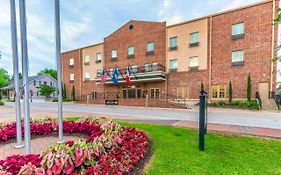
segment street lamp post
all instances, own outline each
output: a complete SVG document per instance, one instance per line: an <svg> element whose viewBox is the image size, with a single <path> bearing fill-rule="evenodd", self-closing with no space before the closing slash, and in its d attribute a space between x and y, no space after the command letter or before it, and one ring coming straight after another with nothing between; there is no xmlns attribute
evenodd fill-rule
<svg viewBox="0 0 281 175"><path fill-rule="evenodd" d="M29 96L29 92L28 73L28 54L27 43L26 24L26 13L25 0L19 0L19 4L20 22L21 44L22 58L22 63L23 73L22 71L23 76L24 96L24 128L25 148L25 152L26 154L30 154L31 152L31 144L30 125L30 111Z"/></svg>
<svg viewBox="0 0 281 175"><path fill-rule="evenodd" d="M19 70L18 61L18 55L17 36L16 16L15 0L10 0L11 20L11 42L12 46L13 64L14 81L15 89L15 96L16 116L16 123L17 139L17 143L15 147L17 148L21 148L25 145L22 144L22 140L21 121L21 117L20 98L19 77L19 75L18 68Z"/></svg>

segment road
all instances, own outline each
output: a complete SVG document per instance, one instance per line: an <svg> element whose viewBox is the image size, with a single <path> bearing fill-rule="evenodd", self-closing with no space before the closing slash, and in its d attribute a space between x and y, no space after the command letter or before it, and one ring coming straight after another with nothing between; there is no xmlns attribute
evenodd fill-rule
<svg viewBox="0 0 281 175"><path fill-rule="evenodd" d="M99 115L112 116L129 120L150 120L159 121L159 123L166 121L166 122L173 121L198 121L198 109L190 109L186 110L180 109L170 109L148 108L136 107L114 106L94 105L76 104L64 104L63 107L64 114L67 114L67 116L94 115ZM281 129L281 113L273 112L259 111L255 111L237 110L227 109L209 108L208 117L208 122L214 124L222 124L242 126L265 128L277 129ZM56 116L57 112L57 103L47 103L37 102L35 103L31 103L31 111L32 117L36 116L39 114L46 116ZM11 109L6 112L1 112L1 107L0 110L1 121L14 120L14 111L13 109L14 103L6 103L4 104Z"/></svg>

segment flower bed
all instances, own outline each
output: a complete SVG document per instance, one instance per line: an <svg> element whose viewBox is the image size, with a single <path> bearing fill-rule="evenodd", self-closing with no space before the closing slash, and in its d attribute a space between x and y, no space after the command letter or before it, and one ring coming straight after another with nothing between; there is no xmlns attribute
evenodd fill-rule
<svg viewBox="0 0 281 175"><path fill-rule="evenodd" d="M0 175L9 175L18 174L22 175L29 174L41 175L62 174L71 174L75 175L82 174L88 175L115 174L127 174L133 170L138 163L146 154L148 150L148 138L146 134L133 128L126 127L122 127L118 124L104 118L86 118L75 122L63 121L64 133L72 134L73 133L81 133L90 137L86 140L67 141L63 144L55 144L44 150L41 154L21 155L12 155L3 160L0 160ZM31 121L31 131L32 135L49 135L54 132L56 132L58 127L56 123L50 119L35 121ZM0 126L0 142L4 142L8 140L16 137L16 132L15 123Z"/></svg>

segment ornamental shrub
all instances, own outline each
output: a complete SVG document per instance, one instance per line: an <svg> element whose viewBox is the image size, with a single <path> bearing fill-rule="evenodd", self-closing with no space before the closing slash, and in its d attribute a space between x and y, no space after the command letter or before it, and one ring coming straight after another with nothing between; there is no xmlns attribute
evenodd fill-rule
<svg viewBox="0 0 281 175"><path fill-rule="evenodd" d="M232 101L233 96L232 87L232 83L230 80L229 85L229 103L233 102Z"/></svg>
<svg viewBox="0 0 281 175"><path fill-rule="evenodd" d="M251 81L251 77L249 73L247 80L247 99L250 103L251 99L252 88Z"/></svg>

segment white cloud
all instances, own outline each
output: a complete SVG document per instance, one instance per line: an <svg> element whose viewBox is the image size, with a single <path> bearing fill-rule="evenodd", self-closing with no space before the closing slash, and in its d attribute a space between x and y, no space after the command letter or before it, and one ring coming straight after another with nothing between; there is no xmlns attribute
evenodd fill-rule
<svg viewBox="0 0 281 175"><path fill-rule="evenodd" d="M179 23L183 21L184 21L184 19L182 15L178 12L175 13L175 14L168 19L167 20L167 24L169 25Z"/></svg>
<svg viewBox="0 0 281 175"><path fill-rule="evenodd" d="M227 1L230 3L226 3L228 4L222 6L221 11L227 10L235 8L242 6L245 6L246 4L250 4L262 1L264 0L234 0L232 1Z"/></svg>

